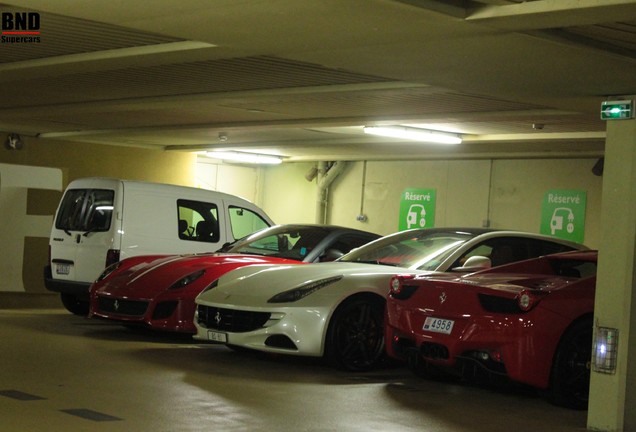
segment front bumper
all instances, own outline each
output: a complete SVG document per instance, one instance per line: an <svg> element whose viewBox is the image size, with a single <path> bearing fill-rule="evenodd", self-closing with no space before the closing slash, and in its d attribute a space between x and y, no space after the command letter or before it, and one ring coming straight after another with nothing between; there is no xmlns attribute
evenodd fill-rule
<svg viewBox="0 0 636 432"><path fill-rule="evenodd" d="M231 345L267 352L318 357L324 355L324 341L331 310L326 307L303 308L299 307L274 307L268 310L258 309L232 309L224 305L197 305L194 322L197 332L194 338L199 340L221 342Z"/></svg>
<svg viewBox="0 0 636 432"><path fill-rule="evenodd" d="M158 299L150 300L121 298L110 296L92 295L89 316L127 324L137 324L157 330L193 334L197 331L193 323L194 313L194 301L181 299Z"/></svg>

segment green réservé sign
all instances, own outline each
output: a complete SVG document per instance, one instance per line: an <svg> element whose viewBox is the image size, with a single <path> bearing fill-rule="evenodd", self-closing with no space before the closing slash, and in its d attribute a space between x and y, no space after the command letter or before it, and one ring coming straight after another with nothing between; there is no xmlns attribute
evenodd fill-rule
<svg viewBox="0 0 636 432"><path fill-rule="evenodd" d="M429 228L434 227L435 220L436 200L436 189L425 189L407 188L402 193L400 202L399 225L399 231L417 228Z"/></svg>
<svg viewBox="0 0 636 432"><path fill-rule="evenodd" d="M550 190L545 193L543 198L541 220L540 232L554 237L582 243L584 239L585 225L586 199L586 192L574 190Z"/></svg>

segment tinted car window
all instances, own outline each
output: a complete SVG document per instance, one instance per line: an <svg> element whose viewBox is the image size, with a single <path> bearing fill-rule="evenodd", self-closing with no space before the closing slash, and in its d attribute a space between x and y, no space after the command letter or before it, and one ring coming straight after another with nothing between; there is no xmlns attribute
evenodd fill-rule
<svg viewBox="0 0 636 432"><path fill-rule="evenodd" d="M317 246L322 242L329 233L328 230L318 227L301 227L290 229L286 227L282 227L277 229L272 229L255 234L239 242L227 250L227 252L252 254L272 256L293 259L301 261Z"/></svg>
<svg viewBox="0 0 636 432"><path fill-rule="evenodd" d="M180 239L184 240L208 242L219 242L220 236L218 217L218 208L215 204L211 203L188 200L177 200L178 230L178 235Z"/></svg>
<svg viewBox="0 0 636 432"><path fill-rule="evenodd" d="M248 209L234 206L230 206L228 210L229 212L230 225L232 234L234 239L239 239L269 226L269 224L258 214Z"/></svg>
<svg viewBox="0 0 636 432"><path fill-rule="evenodd" d="M70 231L72 230L89 232L104 231L108 231L110 228L112 217L114 198L114 190L92 189L73 189L66 192L63 198L58 215L55 222L55 228Z"/></svg>
<svg viewBox="0 0 636 432"><path fill-rule="evenodd" d="M528 239L529 243L530 252L533 256L537 256L546 255L574 250L572 247L551 242L532 239Z"/></svg>
<svg viewBox="0 0 636 432"><path fill-rule="evenodd" d="M563 259L551 259L550 264L552 267L555 274L568 277L584 278L596 276L597 270L597 262Z"/></svg>
<svg viewBox="0 0 636 432"><path fill-rule="evenodd" d="M574 249L568 246L541 240L523 237L502 237L487 240L474 247L456 261L451 268L462 266L470 256L483 256L490 259L493 267L540 256L545 255L573 250Z"/></svg>
<svg viewBox="0 0 636 432"><path fill-rule="evenodd" d="M329 246L329 248L337 250L343 253L347 253L350 251L367 243L371 240L369 237L364 237L353 235L342 235Z"/></svg>

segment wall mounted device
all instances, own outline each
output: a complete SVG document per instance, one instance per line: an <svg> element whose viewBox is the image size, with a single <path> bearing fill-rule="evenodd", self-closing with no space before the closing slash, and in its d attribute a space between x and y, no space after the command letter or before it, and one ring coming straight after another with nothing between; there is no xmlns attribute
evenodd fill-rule
<svg viewBox="0 0 636 432"><path fill-rule="evenodd" d="M616 372L618 348L618 329L603 327L597 327L594 343L593 362L593 370L600 373L613 374Z"/></svg>
<svg viewBox="0 0 636 432"><path fill-rule="evenodd" d="M5 143L5 147L10 150L19 150L23 148L24 143L20 135L16 133L10 133L7 137Z"/></svg>

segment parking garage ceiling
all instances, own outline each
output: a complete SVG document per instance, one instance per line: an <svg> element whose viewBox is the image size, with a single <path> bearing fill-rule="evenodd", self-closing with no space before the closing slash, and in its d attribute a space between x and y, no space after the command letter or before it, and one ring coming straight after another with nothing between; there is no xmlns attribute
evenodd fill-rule
<svg viewBox="0 0 636 432"><path fill-rule="evenodd" d="M40 17L40 43L0 43L0 131L72 142L155 148L167 151L240 150L284 156L287 161L527 157L600 157L604 152L605 124L599 116L601 101L636 94L636 0L437 1L433 0L163 0L128 2L106 2L99 0L12 0L0 5L0 12L38 12ZM456 147L417 143L364 135L362 126L399 124L459 133L465 141Z"/></svg>

